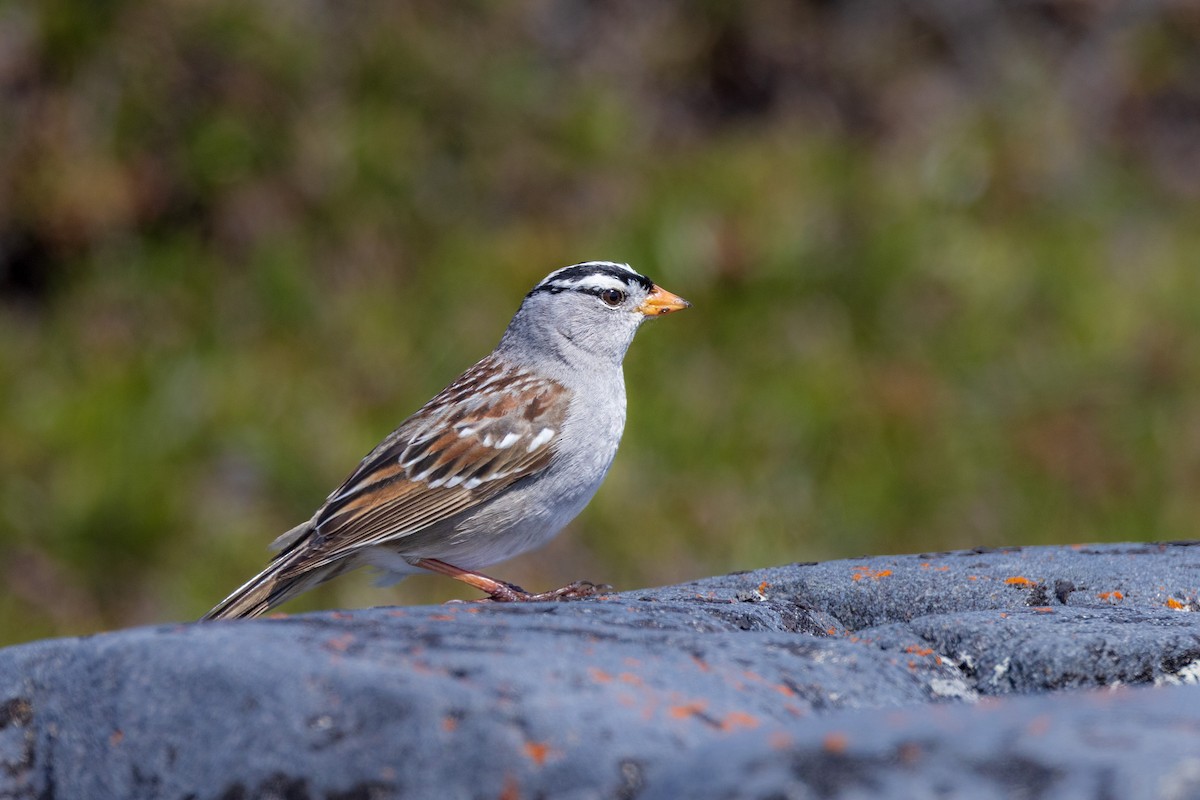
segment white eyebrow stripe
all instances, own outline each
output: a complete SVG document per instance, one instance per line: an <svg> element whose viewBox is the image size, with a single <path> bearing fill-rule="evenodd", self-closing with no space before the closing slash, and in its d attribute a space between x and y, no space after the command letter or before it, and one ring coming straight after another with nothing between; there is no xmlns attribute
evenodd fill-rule
<svg viewBox="0 0 1200 800"><path fill-rule="evenodd" d="M544 444L552 438L555 432L553 429L547 427L542 429L531 441L527 448L527 452L532 452Z"/></svg>
<svg viewBox="0 0 1200 800"><path fill-rule="evenodd" d="M560 282L573 288L585 287L594 288L600 290L611 288L623 291L628 291L629 287L628 283L610 275L604 274L596 274L581 277L571 281Z"/></svg>

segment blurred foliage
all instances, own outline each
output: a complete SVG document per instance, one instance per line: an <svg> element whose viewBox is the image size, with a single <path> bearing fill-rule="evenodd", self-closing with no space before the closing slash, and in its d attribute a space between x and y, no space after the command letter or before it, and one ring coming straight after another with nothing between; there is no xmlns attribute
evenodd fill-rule
<svg viewBox="0 0 1200 800"><path fill-rule="evenodd" d="M590 258L627 260L696 305L642 331L627 361L631 416L621 453L604 489L554 545L491 571L538 589L582 577L632 587L801 559L978 546L1195 537L1200 509L1200 14L1193 3L846 1L594 3L74 2L0 5L0 643L197 616L267 562L266 543L309 514L381 436L493 345L525 290L552 268ZM368 575L339 580L286 610L471 596L447 579L417 578L392 591L373 589Z"/></svg>

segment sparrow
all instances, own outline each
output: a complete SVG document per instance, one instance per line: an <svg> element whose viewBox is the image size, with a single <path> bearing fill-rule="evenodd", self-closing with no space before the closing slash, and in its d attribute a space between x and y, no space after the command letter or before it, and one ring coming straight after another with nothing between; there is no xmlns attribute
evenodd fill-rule
<svg viewBox="0 0 1200 800"><path fill-rule="evenodd" d="M255 617L340 574L367 565L382 570L385 585L426 570L464 581L499 602L571 599L595 594L597 586L581 581L536 595L476 571L545 544L577 516L597 491L613 462L623 431L627 409L622 360L643 321L687 308L691 305L625 264L593 260L552 271L526 295L495 349L425 404L371 451L310 519L277 538L272 546L278 552L268 566L208 612L202 620Z"/></svg>

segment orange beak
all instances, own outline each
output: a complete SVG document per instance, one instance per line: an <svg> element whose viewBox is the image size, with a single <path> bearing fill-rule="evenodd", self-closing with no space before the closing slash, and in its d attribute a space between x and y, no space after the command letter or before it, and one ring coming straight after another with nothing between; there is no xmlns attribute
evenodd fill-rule
<svg viewBox="0 0 1200 800"><path fill-rule="evenodd" d="M654 317L689 308L691 304L682 298L656 285L643 302L636 309L648 317Z"/></svg>

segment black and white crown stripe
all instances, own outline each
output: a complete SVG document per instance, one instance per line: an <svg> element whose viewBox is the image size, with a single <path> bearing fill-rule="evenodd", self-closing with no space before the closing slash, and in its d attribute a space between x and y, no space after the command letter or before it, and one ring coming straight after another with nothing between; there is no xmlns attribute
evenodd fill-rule
<svg viewBox="0 0 1200 800"><path fill-rule="evenodd" d="M647 292L653 291L654 285L651 280L632 269L629 265L614 262L594 261L570 266L557 270L549 275L529 292L529 296L544 292L555 294L565 291L579 291L591 294L598 294L607 289L615 289L626 291L635 286Z"/></svg>

